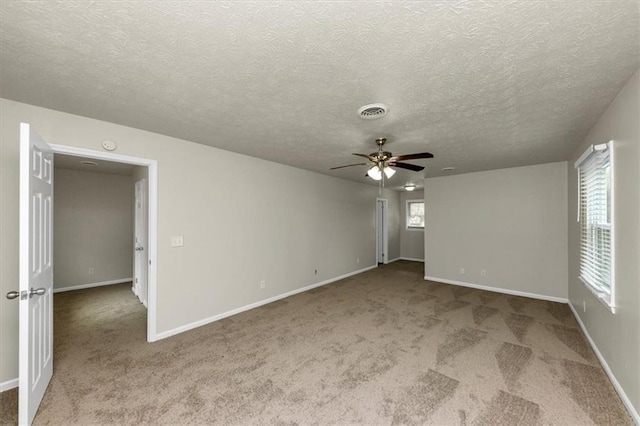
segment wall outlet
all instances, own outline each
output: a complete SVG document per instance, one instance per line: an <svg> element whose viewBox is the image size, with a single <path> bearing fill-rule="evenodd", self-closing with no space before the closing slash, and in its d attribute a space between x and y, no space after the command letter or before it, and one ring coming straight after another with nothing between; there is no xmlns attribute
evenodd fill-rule
<svg viewBox="0 0 640 426"><path fill-rule="evenodd" d="M91 275L92 275L96 272L95 271L94 267L90 267L88 270L88 274Z"/></svg>
<svg viewBox="0 0 640 426"><path fill-rule="evenodd" d="M460 274L465 274L465 268L461 267L459 271L460 271Z"/></svg>
<svg viewBox="0 0 640 426"><path fill-rule="evenodd" d="M486 270L482 269L484 270L480 270L480 275L482 276L486 276Z"/></svg>
<svg viewBox="0 0 640 426"><path fill-rule="evenodd" d="M171 246L174 247L180 247L184 245L183 238L183 236L172 236L171 239Z"/></svg>
<svg viewBox="0 0 640 426"><path fill-rule="evenodd" d="M360 259L358 257L356 260L356 264L359 264L360 263Z"/></svg>
<svg viewBox="0 0 640 426"><path fill-rule="evenodd" d="M265 280L261 280L263 281L260 281L260 289L264 289L266 286Z"/></svg>

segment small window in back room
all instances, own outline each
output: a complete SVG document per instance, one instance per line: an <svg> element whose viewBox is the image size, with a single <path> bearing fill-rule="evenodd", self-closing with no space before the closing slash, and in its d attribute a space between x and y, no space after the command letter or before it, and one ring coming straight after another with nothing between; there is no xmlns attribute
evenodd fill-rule
<svg viewBox="0 0 640 426"><path fill-rule="evenodd" d="M406 225L407 229L423 229L425 225L424 206L424 202L415 200L408 200L406 208Z"/></svg>

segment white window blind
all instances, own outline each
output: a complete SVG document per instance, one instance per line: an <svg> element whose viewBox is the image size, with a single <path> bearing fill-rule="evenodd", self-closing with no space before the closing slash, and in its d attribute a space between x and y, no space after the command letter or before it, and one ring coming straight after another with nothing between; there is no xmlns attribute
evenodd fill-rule
<svg viewBox="0 0 640 426"><path fill-rule="evenodd" d="M414 201L408 200L407 205L406 224L407 228L424 228L425 224L424 209L424 201Z"/></svg>
<svg viewBox="0 0 640 426"><path fill-rule="evenodd" d="M606 294L610 304L613 281L612 254L613 231L612 222L612 173L611 142L593 146L575 163L579 173L579 214L578 219L580 223L580 278L595 290Z"/></svg>

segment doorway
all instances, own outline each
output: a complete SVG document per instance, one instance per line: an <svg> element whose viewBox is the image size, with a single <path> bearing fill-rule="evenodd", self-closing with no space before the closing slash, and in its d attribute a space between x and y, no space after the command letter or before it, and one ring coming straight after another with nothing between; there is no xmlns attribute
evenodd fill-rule
<svg viewBox="0 0 640 426"><path fill-rule="evenodd" d="M376 201L376 257L378 265L380 265L388 263L388 200L378 198Z"/></svg>
<svg viewBox="0 0 640 426"><path fill-rule="evenodd" d="M153 160L46 143L28 123L20 122L19 233L19 291L8 292L7 299L19 299L19 401L18 419L20 424L31 424L53 374L53 257L53 217L54 195L53 187L54 175L54 154L142 166L149 181L147 218L148 252L148 309L146 321L146 340L150 342L157 340L155 327L156 319L157 194L157 161ZM112 144L105 145L105 149L116 149Z"/></svg>
<svg viewBox="0 0 640 426"><path fill-rule="evenodd" d="M60 154L88 159L100 160L137 166L141 166L147 169L147 178L140 185L141 197L146 190L146 205L142 202L140 213L135 209L136 218L145 229L139 231L141 236L146 234L147 247L141 246L143 250L133 251L137 253L144 250L144 256L134 256L134 271L136 262L146 262L146 268L142 268L146 274L146 288L137 295L147 308L147 342L156 341L156 293L157 268L156 264L157 248L157 161L148 159L117 154L110 152L103 152L56 144L49 144L55 154ZM144 215L138 218L138 214Z"/></svg>

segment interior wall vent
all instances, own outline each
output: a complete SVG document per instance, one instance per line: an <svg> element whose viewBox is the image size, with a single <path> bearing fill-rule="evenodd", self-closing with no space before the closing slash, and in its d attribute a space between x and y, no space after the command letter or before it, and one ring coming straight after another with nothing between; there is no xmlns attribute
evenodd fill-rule
<svg viewBox="0 0 640 426"><path fill-rule="evenodd" d="M361 107L358 111L359 116L363 119L371 120L380 118L386 115L388 110L388 106L384 104L380 103L376 103L367 105Z"/></svg>

